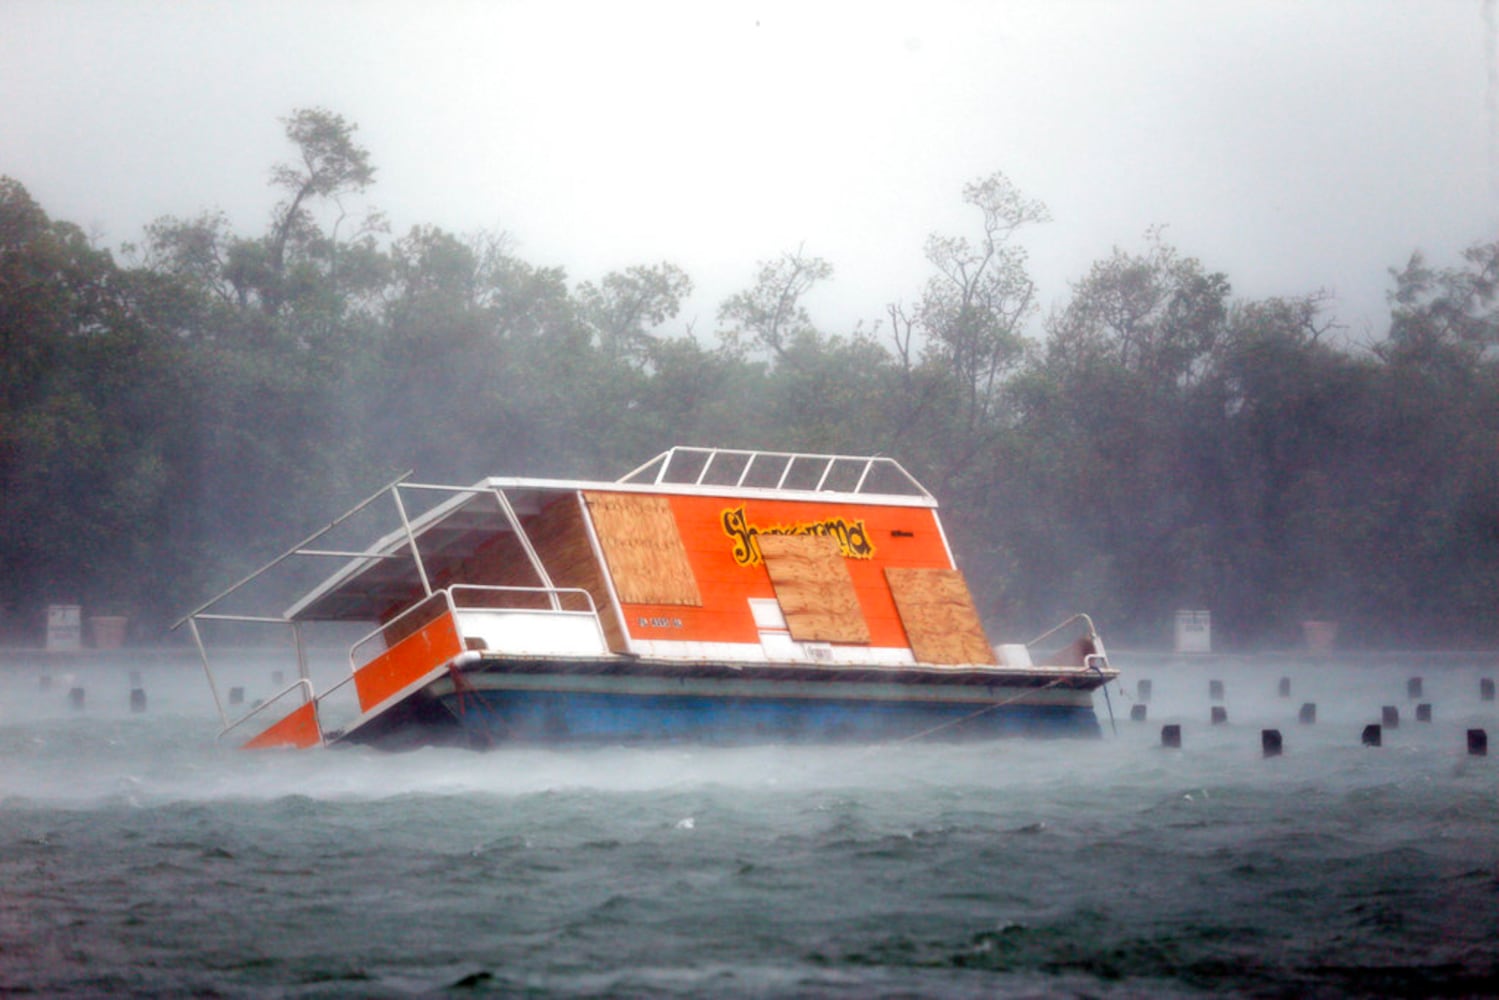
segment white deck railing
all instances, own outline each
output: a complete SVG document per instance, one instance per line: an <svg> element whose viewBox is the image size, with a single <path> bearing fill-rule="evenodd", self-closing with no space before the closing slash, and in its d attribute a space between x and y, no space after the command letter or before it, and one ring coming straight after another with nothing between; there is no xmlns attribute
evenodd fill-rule
<svg viewBox="0 0 1499 1000"><path fill-rule="evenodd" d="M663 485L720 486L817 493L833 492L866 496L933 497L897 460L881 456L857 456L677 446L653 458L621 478L620 483Z"/></svg>

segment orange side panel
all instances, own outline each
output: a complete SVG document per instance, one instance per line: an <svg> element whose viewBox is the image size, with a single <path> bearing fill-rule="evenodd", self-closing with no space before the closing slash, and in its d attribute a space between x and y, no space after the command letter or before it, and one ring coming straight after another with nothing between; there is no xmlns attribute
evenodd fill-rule
<svg viewBox="0 0 1499 1000"><path fill-rule="evenodd" d="M777 597L758 547L760 533L829 534L837 542L869 631L869 644L879 647L906 647L909 643L883 572L888 567L952 569L933 509L777 499L676 496L668 497L686 555L701 595L701 606L621 602L627 630L637 639L759 643L759 634L747 600Z"/></svg>
<svg viewBox="0 0 1499 1000"><path fill-rule="evenodd" d="M308 701L244 744L241 749L260 749L282 747L308 748L321 745L322 737L316 713L316 703Z"/></svg>
<svg viewBox="0 0 1499 1000"><path fill-rule="evenodd" d="M361 710L368 711L416 680L460 653L462 649L453 617L450 613L444 613L415 632L405 637L357 671L354 678Z"/></svg>

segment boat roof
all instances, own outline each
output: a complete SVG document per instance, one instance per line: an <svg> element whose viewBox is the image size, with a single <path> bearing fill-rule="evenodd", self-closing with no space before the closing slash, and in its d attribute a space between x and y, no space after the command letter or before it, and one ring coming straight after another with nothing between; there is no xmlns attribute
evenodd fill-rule
<svg viewBox="0 0 1499 1000"><path fill-rule="evenodd" d="M512 532L519 521L537 514L559 496L589 491L775 499L936 508L937 502L925 488L895 460L881 456L851 456L675 446L614 481L500 477L488 477L468 487L406 482L391 484L404 522L308 591L283 614L289 621L373 619L422 588L423 569L428 579L445 577L497 533ZM436 491L451 494L417 517L406 520L401 491ZM420 556L421 570L409 554L413 540Z"/></svg>

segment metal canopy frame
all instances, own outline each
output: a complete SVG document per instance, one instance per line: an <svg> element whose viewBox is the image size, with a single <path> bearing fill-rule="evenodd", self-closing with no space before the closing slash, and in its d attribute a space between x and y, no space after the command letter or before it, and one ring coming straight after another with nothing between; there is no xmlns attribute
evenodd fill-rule
<svg viewBox="0 0 1499 1000"><path fill-rule="evenodd" d="M186 624L197 648L217 711L226 731L246 720L230 723L212 671L199 622L221 621L288 626L292 632L300 680L276 696L290 692L290 687L302 687L304 703L313 697L302 623L311 620L341 620L337 615L322 619L298 614L376 562L405 558L401 550L409 553L424 599L435 593L419 542L422 531L442 522L476 496L493 496L505 525L514 533L549 598L553 611L561 611L561 598L522 525L518 513L503 489L488 481L468 487L408 482L409 470L333 520L182 617L169 628L174 631ZM280 615L226 613L213 610L237 593L294 557L336 558L349 560L345 566ZM388 494L392 498L402 527L362 551L313 547L314 543ZM410 517L401 490L455 493L451 499L438 503L414 520Z"/></svg>

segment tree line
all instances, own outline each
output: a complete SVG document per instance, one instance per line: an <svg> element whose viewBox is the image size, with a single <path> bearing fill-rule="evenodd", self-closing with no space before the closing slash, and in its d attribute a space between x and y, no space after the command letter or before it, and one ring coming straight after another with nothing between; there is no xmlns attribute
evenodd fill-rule
<svg viewBox="0 0 1499 1000"><path fill-rule="evenodd" d="M429 480L468 482L493 473L611 478L674 443L895 456L942 500L951 541L994 635L1022 639L1073 610L1087 610L1120 642L1164 642L1174 609L1210 608L1220 643L1287 644L1305 618L1336 619L1352 643L1466 645L1499 639L1499 242L1472 245L1453 267L1432 266L1419 252L1391 273L1389 325L1372 344L1343 343L1328 296L1241 300L1228 279L1153 233L1095 263L1062 303L1043 314L1026 263L1023 238L1048 212L998 172L963 189L972 229L927 239L928 281L913 295L884 304L879 323L836 332L818 327L804 302L834 270L801 248L762 262L746 288L722 302L712 338L672 327L694 284L675 263L640 264L587 282L522 258L502 233L457 234L421 224L398 236L378 213L358 210L376 172L351 123L323 109L301 109L283 120L292 156L270 175L281 196L263 233L237 233L220 212L159 219L116 255L43 210L16 179L0 180L0 635L17 642L36 632L44 604L81 603L92 613L128 614L144 637L407 467Z"/></svg>

